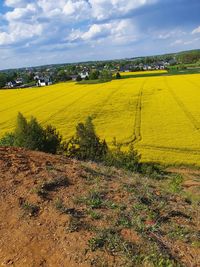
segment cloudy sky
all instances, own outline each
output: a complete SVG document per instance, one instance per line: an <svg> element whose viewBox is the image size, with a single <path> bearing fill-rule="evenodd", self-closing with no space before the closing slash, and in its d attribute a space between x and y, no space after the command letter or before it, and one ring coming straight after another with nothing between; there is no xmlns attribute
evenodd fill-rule
<svg viewBox="0 0 200 267"><path fill-rule="evenodd" d="M29 66L41 65L51 63L58 63L120 58L155 54L200 48L200 0L0 0L0 69Z"/></svg>

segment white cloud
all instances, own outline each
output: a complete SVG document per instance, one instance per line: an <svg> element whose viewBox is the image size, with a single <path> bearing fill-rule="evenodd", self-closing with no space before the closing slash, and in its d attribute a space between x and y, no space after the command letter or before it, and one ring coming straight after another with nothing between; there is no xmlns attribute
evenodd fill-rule
<svg viewBox="0 0 200 267"><path fill-rule="evenodd" d="M28 2L30 1L22 0L5 0L5 4L6 6L15 8L16 7L17 8L26 6L27 2Z"/></svg>
<svg viewBox="0 0 200 267"><path fill-rule="evenodd" d="M90 9L89 3L84 0L75 1L69 0L65 5L63 9L63 13L66 15L70 15L68 16L75 15L76 17L86 17L87 14ZM78 16L77 15L78 13Z"/></svg>
<svg viewBox="0 0 200 267"><path fill-rule="evenodd" d="M4 26L3 30L0 29L0 45L4 45L21 42L23 40L27 40L42 35L44 39L52 38L53 35L61 36L68 35L75 24L80 24L84 21L93 21L93 23L87 31L78 31L78 29L72 31L68 38L72 41L74 40L81 39L85 41L100 39L104 38L110 34L114 40L122 41L122 36L131 38L130 29L132 26L131 24L127 25L128 29L125 29L124 22L119 21L121 16L122 16L133 10L143 6L157 2L159 0L5 0L5 5L12 9L2 16L7 22ZM99 23L104 19L108 19L108 23ZM48 34L52 31L52 35ZM111 22L114 19L118 20Z"/></svg>
<svg viewBox="0 0 200 267"><path fill-rule="evenodd" d="M158 39L162 39L163 40L167 39L171 37L171 34L169 33L165 33L167 34L160 34L158 35Z"/></svg>
<svg viewBox="0 0 200 267"><path fill-rule="evenodd" d="M195 44L195 43L199 42L200 38L196 38L192 39L188 38L189 37L190 36L185 36L188 37L185 39L178 39L171 43L170 46L178 46L182 45L185 46L190 45L190 46Z"/></svg>
<svg viewBox="0 0 200 267"><path fill-rule="evenodd" d="M84 40L90 40L98 38L104 37L110 34L111 29L112 25L110 24L103 24L101 25L95 24L91 26L88 31L82 34L81 38Z"/></svg>
<svg viewBox="0 0 200 267"><path fill-rule="evenodd" d="M108 18L114 15L123 15L133 10L143 6L146 5L153 4L157 2L157 0L89 0L90 3L92 8L92 16L97 19L100 20Z"/></svg>
<svg viewBox="0 0 200 267"><path fill-rule="evenodd" d="M196 34L200 33L200 26L196 28L192 31L192 34Z"/></svg>
<svg viewBox="0 0 200 267"><path fill-rule="evenodd" d="M181 30L182 29L175 29L171 30L162 32L158 32L155 34L155 38L158 39L165 40L171 38L181 38L187 34L186 32Z"/></svg>
<svg viewBox="0 0 200 267"><path fill-rule="evenodd" d="M177 40L176 40L170 44L170 46L174 46L182 44L184 44L184 41L180 39L179 39Z"/></svg>
<svg viewBox="0 0 200 267"><path fill-rule="evenodd" d="M38 24L34 24L34 25L18 22L14 23L9 24L9 28L8 32L0 32L0 45L6 45L23 41L24 40L29 39L35 36L40 36L42 33L43 29L42 25Z"/></svg>
<svg viewBox="0 0 200 267"><path fill-rule="evenodd" d="M25 19L26 17L30 19L33 15L34 17L37 11L37 8L35 4L27 4L27 6L26 7L18 8L18 7L13 10L14 11L7 12L5 15L5 19L6 17L7 21L11 21L16 20Z"/></svg>
<svg viewBox="0 0 200 267"><path fill-rule="evenodd" d="M111 44L112 43L119 44L124 44L129 43L135 41L139 37L137 31L136 27L134 25L133 21L129 19L123 19L125 20L121 20L113 21L108 23L96 24L91 25L87 31L82 31L73 29L69 35L66 39L67 41L72 42L77 41L81 41L89 43L94 43L92 44L98 43L102 40L106 41Z"/></svg>

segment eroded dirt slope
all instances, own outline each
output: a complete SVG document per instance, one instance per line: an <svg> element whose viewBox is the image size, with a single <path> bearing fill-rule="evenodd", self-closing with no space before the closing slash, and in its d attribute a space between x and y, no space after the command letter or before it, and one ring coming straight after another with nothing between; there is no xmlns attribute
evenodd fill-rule
<svg viewBox="0 0 200 267"><path fill-rule="evenodd" d="M67 159L61 156L55 156L39 152L32 152L17 148L0 148L0 265L4 266L29 267L46 266L50 267L87 266L172 266L200 266L199 235L200 237L199 220L199 203L194 203L189 199L178 193L173 193L169 190L171 182L167 177L162 181L153 180L134 174L130 174L114 169L91 163L85 163Z"/></svg>

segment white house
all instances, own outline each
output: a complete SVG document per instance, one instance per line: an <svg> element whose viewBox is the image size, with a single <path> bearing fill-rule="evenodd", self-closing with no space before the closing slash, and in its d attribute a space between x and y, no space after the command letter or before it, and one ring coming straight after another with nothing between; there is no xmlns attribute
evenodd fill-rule
<svg viewBox="0 0 200 267"><path fill-rule="evenodd" d="M86 71L84 71L78 74L80 75L82 79L86 79L84 78L89 77L89 73Z"/></svg>
<svg viewBox="0 0 200 267"><path fill-rule="evenodd" d="M50 78L46 77L42 78L39 78L36 84L38 87L49 86L47 85L52 85L52 80L51 82Z"/></svg>
<svg viewBox="0 0 200 267"><path fill-rule="evenodd" d="M23 79L21 78L17 78L15 81L16 85L19 86L23 84Z"/></svg>
<svg viewBox="0 0 200 267"><path fill-rule="evenodd" d="M9 81L8 83L7 81L6 88L12 88L16 87L16 82L14 81Z"/></svg>

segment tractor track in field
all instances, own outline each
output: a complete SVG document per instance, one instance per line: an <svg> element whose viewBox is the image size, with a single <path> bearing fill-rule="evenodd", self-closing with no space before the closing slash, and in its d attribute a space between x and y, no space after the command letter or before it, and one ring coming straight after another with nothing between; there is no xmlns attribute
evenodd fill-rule
<svg viewBox="0 0 200 267"><path fill-rule="evenodd" d="M140 142L142 140L141 129L142 110L142 104L143 90L148 78L146 78L142 84L139 91L137 99L135 115L134 127L132 128L134 129L133 132L132 136L131 136L129 141L125 141L121 144L124 145L128 145L133 143L134 144Z"/></svg>
<svg viewBox="0 0 200 267"><path fill-rule="evenodd" d="M188 153L196 155L200 155L200 149L183 148L171 147L160 146L150 145L139 145L140 149L141 148L152 150L166 151L170 152L183 153Z"/></svg>
<svg viewBox="0 0 200 267"><path fill-rule="evenodd" d="M91 91L87 92L81 96L79 97L68 105L63 108L58 110L58 111L54 113L45 120L41 121L42 124L45 123L51 119L56 117L57 115L66 110L70 107L72 106L78 101L84 98L92 92L89 92ZM98 89L99 89L105 85L102 85L97 88Z"/></svg>
<svg viewBox="0 0 200 267"><path fill-rule="evenodd" d="M168 90L179 107L183 112L190 122L195 129L196 130L199 132L200 130L200 124L195 118L192 114L187 108L184 104L175 93L174 91L168 83L168 82L165 77L164 79L165 83Z"/></svg>

